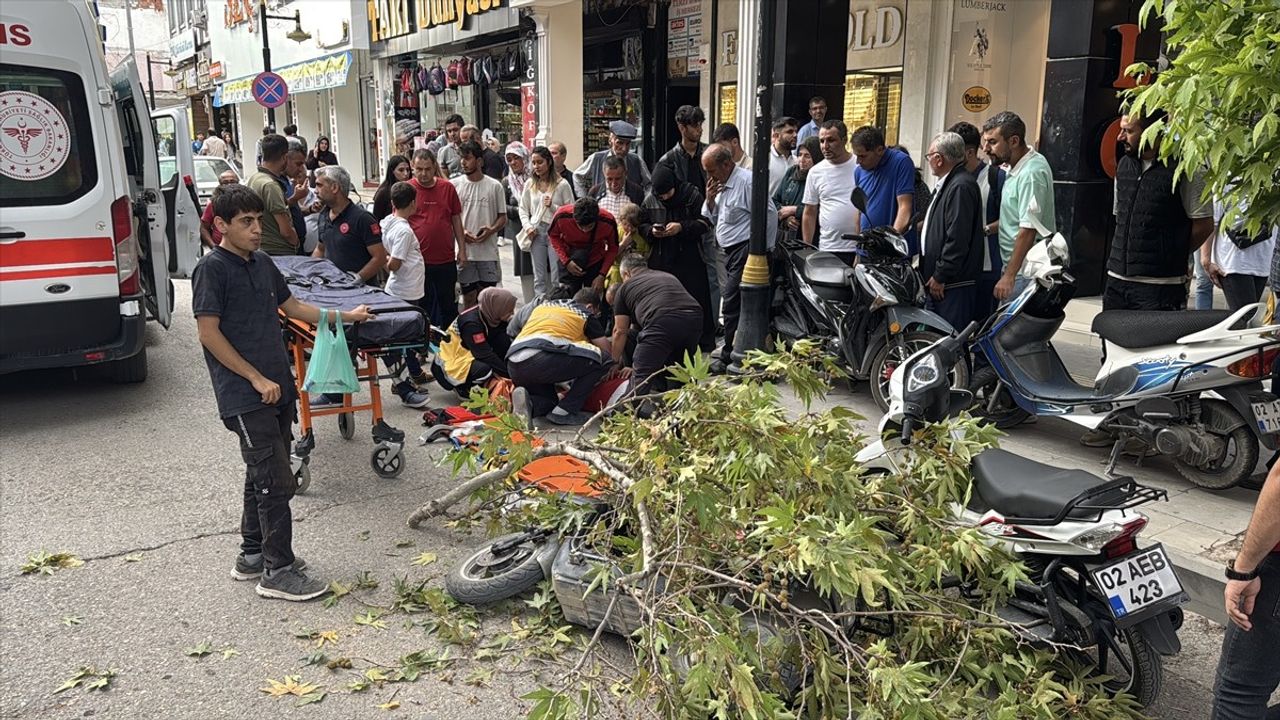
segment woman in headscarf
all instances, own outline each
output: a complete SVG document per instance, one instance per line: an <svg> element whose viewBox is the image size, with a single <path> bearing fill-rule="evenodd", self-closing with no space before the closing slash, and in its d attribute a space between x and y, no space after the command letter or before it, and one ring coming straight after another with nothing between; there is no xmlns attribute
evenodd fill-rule
<svg viewBox="0 0 1280 720"><path fill-rule="evenodd" d="M506 239L513 244L514 275L521 278L523 295L525 302L531 301L535 293L535 277L533 261L529 252L522 250L516 240L523 226L518 206L526 186L530 181L529 151L522 142L514 141L506 146L504 153L508 171L502 182L506 192L507 222L503 232Z"/></svg>
<svg viewBox="0 0 1280 720"><path fill-rule="evenodd" d="M573 203L574 199L570 184L556 173L553 156L546 146L536 146L529 160L530 171L528 179L523 183L523 192L518 196L517 209L521 226L534 227L530 250L535 296L545 296L558 282L558 266L554 250L550 247L547 234L551 221L559 207Z"/></svg>
<svg viewBox="0 0 1280 720"><path fill-rule="evenodd" d="M378 222L391 214L393 209L390 194L391 187L397 182L406 182L413 177L409 158L403 155L392 155L388 162L383 181L374 194L372 214Z"/></svg>
<svg viewBox="0 0 1280 720"><path fill-rule="evenodd" d="M510 378L505 357L512 341L507 332L507 326L514 313L517 301L515 295L503 288L491 287L482 290L478 295L477 304L459 314L448 330L448 336L441 344L432 365L432 374L443 388L454 390L460 398L468 398L472 387L483 384L494 378Z"/></svg>
<svg viewBox="0 0 1280 720"><path fill-rule="evenodd" d="M338 165L338 161L335 154L330 149L330 140L326 137L322 136L317 138L315 147L309 152L306 161L306 168L310 171L314 171L320 167Z"/></svg>
<svg viewBox="0 0 1280 720"><path fill-rule="evenodd" d="M645 218L641 226L642 235L650 243L649 267L674 275L703 309L703 333L699 343L700 348L707 352L714 351L716 324L713 319L708 276L708 261L702 254L703 238L711 229L710 222L700 213L704 194L689 182L681 182L667 165L659 163L652 174L652 187L644 202Z"/></svg>
<svg viewBox="0 0 1280 720"><path fill-rule="evenodd" d="M793 238L798 234L803 210L803 197L808 171L823 158L817 136L810 136L803 141L797 149L797 162L789 168L774 193L773 200L778 209L779 229Z"/></svg>

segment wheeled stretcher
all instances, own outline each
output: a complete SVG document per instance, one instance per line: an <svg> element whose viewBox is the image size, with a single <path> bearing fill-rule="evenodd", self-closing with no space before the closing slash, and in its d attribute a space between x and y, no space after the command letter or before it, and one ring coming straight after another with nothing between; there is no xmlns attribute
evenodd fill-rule
<svg viewBox="0 0 1280 720"><path fill-rule="evenodd" d="M305 491L310 482L309 460L316 443L312 421L317 417L336 416L340 436L349 440L355 436L355 413L370 411L371 434L374 445L370 458L371 468L381 478L394 478L404 470L404 432L388 425L383 418L380 379L395 377L394 372L380 373L378 359L395 368L403 351L415 351L425 347L427 322L420 309L375 287L358 283L326 259L288 256L273 258L286 280L293 295L301 301L323 308L348 311L367 304L375 315L373 320L343 327L358 379L369 387L369 402L355 403L351 394L344 395L341 404L313 407L307 393L301 389L318 328L310 324L281 315L282 325L293 360L295 376L299 391L299 412L300 432L292 452L292 464L299 492Z"/></svg>

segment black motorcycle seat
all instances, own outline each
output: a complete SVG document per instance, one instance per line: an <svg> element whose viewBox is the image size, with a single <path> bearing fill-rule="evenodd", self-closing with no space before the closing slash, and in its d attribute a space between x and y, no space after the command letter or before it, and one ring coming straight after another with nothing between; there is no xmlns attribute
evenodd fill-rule
<svg viewBox="0 0 1280 720"><path fill-rule="evenodd" d="M1233 313L1229 310L1149 311L1127 310L1108 310L1095 315L1092 325L1092 332L1122 348L1135 349L1175 343L1181 337L1210 328L1222 322Z"/></svg>
<svg viewBox="0 0 1280 720"><path fill-rule="evenodd" d="M1015 455L1001 449L989 449L979 454L972 462L974 493L990 508L1007 517L1048 520L1056 518L1069 503L1084 492L1107 483L1104 479L1081 470L1059 468ZM1094 505L1120 500L1124 498L1102 496L1090 499L1089 504ZM1071 518L1094 514L1087 511L1072 511Z"/></svg>
<svg viewBox="0 0 1280 720"><path fill-rule="evenodd" d="M838 257L828 252L822 251L818 251L796 257L801 266L801 273L810 284L831 287L848 287L848 279L853 271L845 262Z"/></svg>

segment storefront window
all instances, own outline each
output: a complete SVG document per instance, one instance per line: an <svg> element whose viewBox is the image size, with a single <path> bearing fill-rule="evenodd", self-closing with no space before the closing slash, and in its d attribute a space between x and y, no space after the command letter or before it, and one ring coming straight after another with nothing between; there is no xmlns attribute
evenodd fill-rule
<svg viewBox="0 0 1280 720"><path fill-rule="evenodd" d="M634 125L643 133L641 117L641 101L642 45L638 34L619 39L585 46L583 58L585 79L584 94L584 151L589 154L608 146L609 124L617 120L624 120ZM633 145L633 152L638 152L647 138L640 136Z"/></svg>
<svg viewBox="0 0 1280 720"><path fill-rule="evenodd" d="M893 146L898 143L902 87L902 67L851 73L846 74L843 107L843 120L851 133L857 128L864 126L873 126L883 131L887 145Z"/></svg>

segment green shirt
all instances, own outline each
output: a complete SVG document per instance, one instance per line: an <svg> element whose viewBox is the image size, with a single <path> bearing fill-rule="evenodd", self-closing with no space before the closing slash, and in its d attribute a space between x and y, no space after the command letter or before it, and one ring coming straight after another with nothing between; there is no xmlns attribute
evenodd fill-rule
<svg viewBox="0 0 1280 720"><path fill-rule="evenodd" d="M1002 191L999 224L999 238L1002 260L1006 266L1010 261L1018 232L1023 228L1036 229L1037 239L1043 239L1052 235L1056 230L1055 210L1052 171L1045 157L1031 148L1009 172ZM1048 233L1042 234L1045 229Z"/></svg>
<svg viewBox="0 0 1280 720"><path fill-rule="evenodd" d="M279 179L270 173L260 169L248 178L246 185L263 199L264 209L261 220L261 250L269 255L296 255L298 251L284 239L275 215L282 212L287 216L289 212Z"/></svg>

